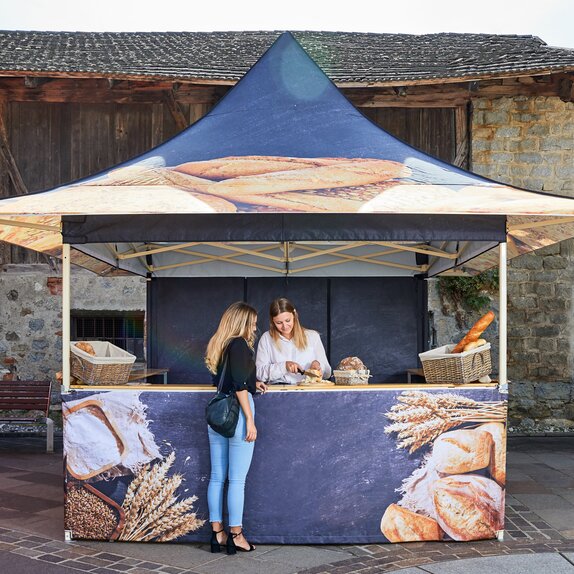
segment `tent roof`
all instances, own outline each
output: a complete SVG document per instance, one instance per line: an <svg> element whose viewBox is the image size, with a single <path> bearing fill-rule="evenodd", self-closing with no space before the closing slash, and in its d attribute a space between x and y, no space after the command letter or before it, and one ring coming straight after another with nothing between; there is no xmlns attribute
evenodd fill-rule
<svg viewBox="0 0 574 574"><path fill-rule="evenodd" d="M550 237L552 242L574 235L574 200L521 190L492 181L450 165L410 147L372 123L351 105L289 33L283 34L224 99L201 120L172 139L133 160L94 176L50 191L0 200L0 219L6 223L13 216L49 229L0 227L0 238L48 252L57 247L59 219L64 216L64 240L101 262L141 273L159 273L161 258L169 258L170 269L186 267L165 243L178 242L310 242L397 242L423 244L450 254L417 265L412 247L400 249L410 273L436 273L473 260L505 239L505 224L520 225L519 235L512 235L511 256L539 247ZM237 259L215 257L219 266L214 273L237 274ZM280 257L279 272L284 273L288 260ZM213 253L194 252L196 258L214 257ZM350 260L337 265L341 273L350 265ZM126 259L119 256L129 251L138 254ZM422 247L423 255L428 258L428 250ZM559 215L561 226L554 225Z"/></svg>

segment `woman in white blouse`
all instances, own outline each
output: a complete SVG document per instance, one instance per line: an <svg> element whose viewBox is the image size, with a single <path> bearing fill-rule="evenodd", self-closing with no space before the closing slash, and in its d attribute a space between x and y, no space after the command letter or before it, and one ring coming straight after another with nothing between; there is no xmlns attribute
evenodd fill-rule
<svg viewBox="0 0 574 574"><path fill-rule="evenodd" d="M295 384L303 379L303 371L311 369L320 371L323 378L328 378L331 374L331 368L328 362L319 334L315 331L306 329L301 326L296 309L287 298L279 298L272 302L270 308L270 330L263 334L258 344L256 362L257 380L276 383Z"/></svg>

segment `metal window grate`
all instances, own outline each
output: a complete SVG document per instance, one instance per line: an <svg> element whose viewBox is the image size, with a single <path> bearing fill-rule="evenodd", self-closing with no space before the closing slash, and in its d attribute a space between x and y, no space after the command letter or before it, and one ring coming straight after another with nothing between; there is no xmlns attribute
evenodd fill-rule
<svg viewBox="0 0 574 574"><path fill-rule="evenodd" d="M118 313L111 315L98 312L83 312L76 314L72 314L72 340L98 340L107 341L135 355L137 361L145 361L144 351L145 343L144 313Z"/></svg>

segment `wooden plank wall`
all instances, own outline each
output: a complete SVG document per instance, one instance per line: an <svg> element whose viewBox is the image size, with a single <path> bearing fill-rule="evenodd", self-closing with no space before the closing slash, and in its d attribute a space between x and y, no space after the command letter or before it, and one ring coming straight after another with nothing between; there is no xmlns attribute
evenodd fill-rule
<svg viewBox="0 0 574 574"><path fill-rule="evenodd" d="M72 103L68 102L48 103L40 101L12 101L3 107L10 148L27 190L31 192L48 189L93 174L134 157L172 137L179 131L174 116L167 103ZM466 116L463 108L420 108L366 107L361 109L366 116L385 129L410 144L449 162L457 161L457 145L460 154L461 140L466 134ZM43 256L17 247L3 245L0 249L0 263L33 263L46 261ZM212 106L206 103L178 103L187 125L199 120ZM15 188L3 169L0 173L0 198L15 195ZM457 162L465 166L465 155L462 160Z"/></svg>

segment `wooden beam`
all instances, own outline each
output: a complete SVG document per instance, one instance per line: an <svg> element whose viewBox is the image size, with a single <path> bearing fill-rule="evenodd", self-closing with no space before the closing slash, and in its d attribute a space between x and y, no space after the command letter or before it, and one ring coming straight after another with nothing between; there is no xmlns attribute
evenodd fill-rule
<svg viewBox="0 0 574 574"><path fill-rule="evenodd" d="M12 78L0 77L0 97L12 102L23 101L37 101L53 103L118 103L157 104L164 103L166 91L171 91L173 87L172 82L148 82L120 80L111 78L100 79L94 78L72 79L57 78L36 87L25 87L21 76ZM177 91L176 100L181 104L205 104L211 106L225 94L227 90L212 86L200 86L188 84L180 87Z"/></svg>
<svg viewBox="0 0 574 574"><path fill-rule="evenodd" d="M179 104L176 100L173 90L169 90L164 93L164 100L173 118L177 128L178 132L182 131L188 127L189 125L188 121L182 109Z"/></svg>
<svg viewBox="0 0 574 574"><path fill-rule="evenodd" d="M462 168L467 168L469 164L469 140L468 109L467 105L456 107L455 112L455 141L456 151L453 163Z"/></svg>
<svg viewBox="0 0 574 574"><path fill-rule="evenodd" d="M561 100L567 103L574 102L574 82L569 78L565 78L560 82L559 96Z"/></svg>
<svg viewBox="0 0 574 574"><path fill-rule="evenodd" d="M24 195L28 193L28 191L20 172L17 164L12 154L9 143L7 131L4 120L6 105L0 100L0 161L3 163L13 185L16 195Z"/></svg>
<svg viewBox="0 0 574 574"><path fill-rule="evenodd" d="M25 76L24 80L24 84L26 88L36 88L53 80L48 77L32 76Z"/></svg>

